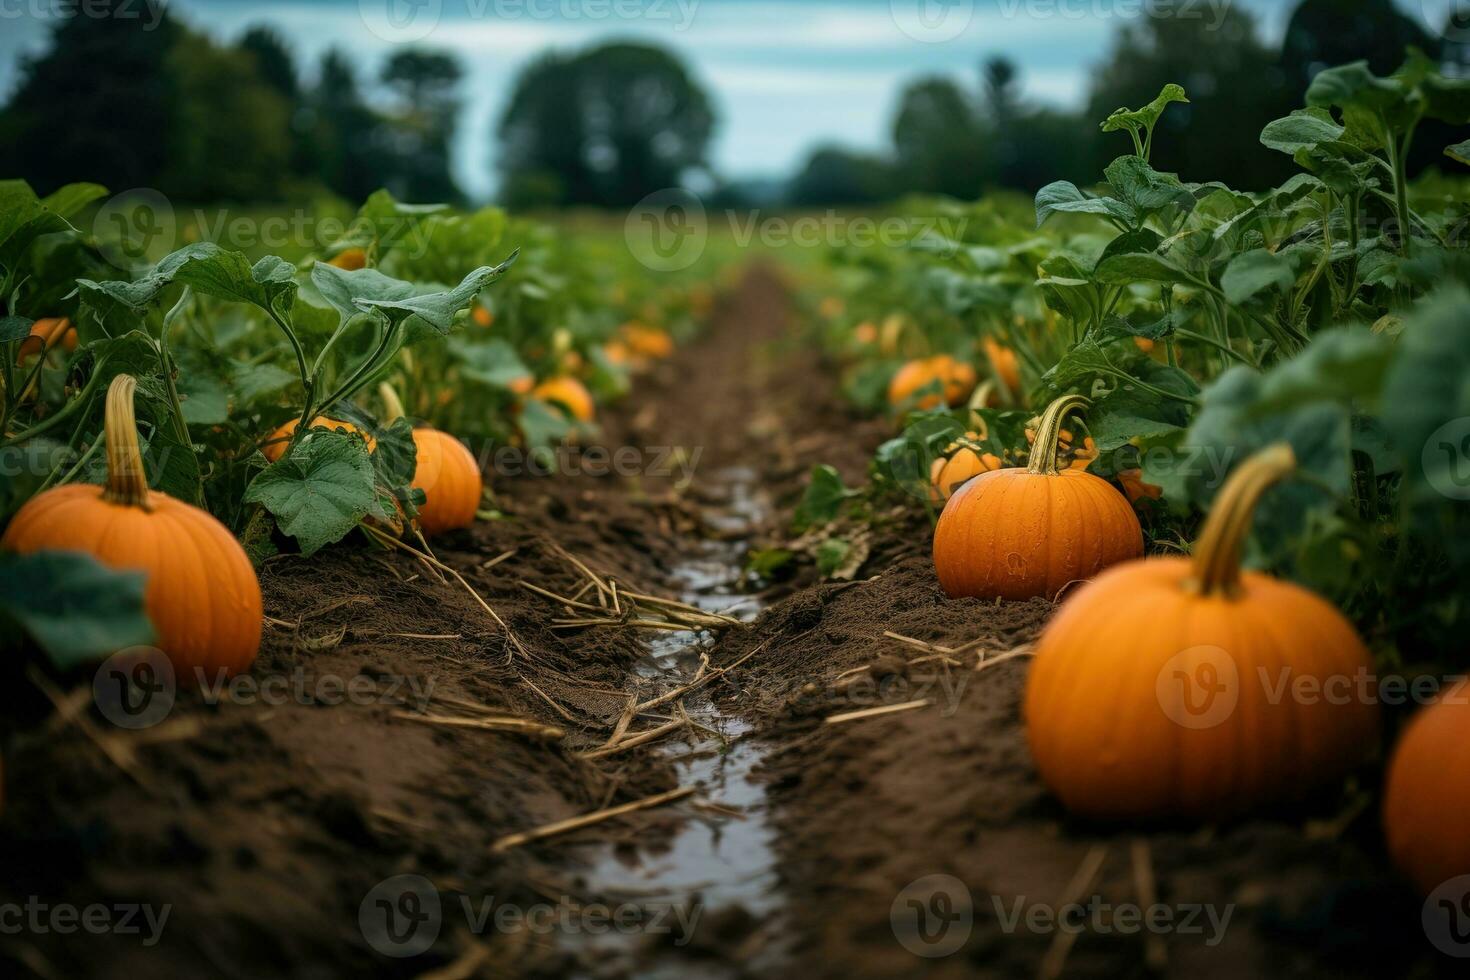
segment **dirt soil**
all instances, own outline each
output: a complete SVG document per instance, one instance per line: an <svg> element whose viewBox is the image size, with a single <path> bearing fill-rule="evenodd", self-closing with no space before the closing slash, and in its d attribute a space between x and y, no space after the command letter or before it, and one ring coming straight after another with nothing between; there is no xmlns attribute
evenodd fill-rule
<svg viewBox="0 0 1470 980"><path fill-rule="evenodd" d="M586 583L571 557L627 590L687 595L678 572L708 541L738 533L738 550L781 544L812 463L831 463L854 485L890 425L851 416L838 394L834 371L795 339L787 290L773 272L757 267L721 305L704 336L640 381L632 398L602 421L606 447L683 448L670 475L494 478L499 518L432 543L504 622L508 633L467 589L409 554L342 546L308 560L280 556L261 570L269 624L251 679L221 702L184 690L162 724L129 733L97 714L87 678L13 682L47 698L17 697L4 718L5 808L0 817L0 958L9 974L47 977L200 976L860 976L1449 976L1418 928L1418 902L1387 872L1369 794L1344 790L1283 813L1213 828L1129 834L1071 821L1035 779L1019 709L1030 647L1052 606L947 599L928 563L928 519L912 507L886 515L853 581L821 582L807 559L751 590L760 618L702 641L712 668L729 667L707 690L760 753L765 804L735 808L704 791L546 839L497 848L503 836L675 790L682 774L657 741L600 757L582 757L614 735L630 696L664 690L635 669L647 659L649 634L627 629L553 629L567 610L521 583L570 597ZM582 933L465 921L458 900L516 906L628 902L598 889L588 869L610 852L631 864L666 847L690 821L768 824L779 900L767 911L720 908L677 945L652 934L615 959ZM382 882L422 875L444 905L443 927L417 956L387 956L362 923ZM115 922L135 903L170 911L156 943L141 915L138 932L67 930L48 910L103 905ZM760 520L733 533L720 521L735 470L758 490ZM1159 906L1167 927L1143 933L1098 904ZM1076 901L1093 909L1080 935L1054 927L1046 913ZM538 731L503 732L443 722L496 716L518 718ZM40 907L41 927L11 929L5 909ZM885 705L899 711L844 720L843 715ZM645 898L698 904L699 894Z"/></svg>

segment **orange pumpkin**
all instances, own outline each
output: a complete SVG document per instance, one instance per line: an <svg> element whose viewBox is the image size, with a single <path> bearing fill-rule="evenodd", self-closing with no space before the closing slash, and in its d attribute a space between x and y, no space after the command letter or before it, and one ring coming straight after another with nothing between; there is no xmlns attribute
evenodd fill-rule
<svg viewBox="0 0 1470 980"><path fill-rule="evenodd" d="M1450 879L1470 874L1470 750L1470 681L1454 685L1440 700L1419 712L1409 723L1395 748L1387 772L1383 817L1388 849L1395 864L1426 895Z"/></svg>
<svg viewBox="0 0 1470 980"><path fill-rule="evenodd" d="M227 528L205 511L147 487L133 409L136 381L129 375L117 375L107 393L104 430L108 476L106 486L71 484L45 491L27 502L10 522L0 546L22 554L48 550L68 550L86 553L110 568L140 570L146 575L145 606L156 635L156 645L170 658L180 684L193 684L202 678L213 681L222 669L228 676L248 668L258 652L263 624L262 595L247 554Z"/></svg>
<svg viewBox="0 0 1470 980"><path fill-rule="evenodd" d="M38 353L47 352L59 345L67 351L75 350L78 343L76 332L72 323L68 318L43 318L35 321L30 330L29 336L22 341L17 352L17 364L22 363Z"/></svg>
<svg viewBox="0 0 1470 980"><path fill-rule="evenodd" d="M866 346L874 344L879 338L878 328L870 321L863 321L854 328L853 337L859 345Z"/></svg>
<svg viewBox="0 0 1470 980"><path fill-rule="evenodd" d="M1132 468L1119 471L1117 477L1129 501L1135 504L1141 499L1159 499L1162 495L1162 487L1143 481L1140 468Z"/></svg>
<svg viewBox="0 0 1470 980"><path fill-rule="evenodd" d="M479 326L487 329L492 327L495 318L493 313L486 307L482 305L476 305L472 311L472 319Z"/></svg>
<svg viewBox="0 0 1470 980"><path fill-rule="evenodd" d="M425 502L419 507L417 521L424 534L431 535L470 526L474 522L483 492L483 478L477 462L465 445L448 433L425 426L412 429L416 451L416 466L411 485L425 493ZM404 414L401 401L390 385L384 383L378 388L385 406L384 422L390 424Z"/></svg>
<svg viewBox="0 0 1470 980"><path fill-rule="evenodd" d="M1155 347L1155 341L1150 338L1135 336L1133 341L1138 350L1146 354L1152 353Z"/></svg>
<svg viewBox="0 0 1470 980"><path fill-rule="evenodd" d="M942 387L944 404L957 405L963 402L974 387L976 379L974 368L948 355L938 355L908 362L899 369L890 382L887 395L890 405L895 408L903 408L918 391L936 384ZM934 391L919 397L915 406L923 411L941 405L941 396Z"/></svg>
<svg viewBox="0 0 1470 980"><path fill-rule="evenodd" d="M603 344L602 349L603 354L608 363L617 366L621 366L629 364L631 360L631 355L626 345L620 340L611 340Z"/></svg>
<svg viewBox="0 0 1470 980"><path fill-rule="evenodd" d="M1016 397L1021 396L1021 379L1018 359L1015 351L997 342L994 338L987 336L982 339L982 346L995 376Z"/></svg>
<svg viewBox="0 0 1470 980"><path fill-rule="evenodd" d="M943 454L934 460L930 469L930 501L937 506L943 505L961 485L981 473L1001 469L1003 464L1000 458L983 450L983 446L977 445L979 437L976 433L966 433L964 438L956 440L944 449Z"/></svg>
<svg viewBox="0 0 1470 980"><path fill-rule="evenodd" d="M268 440L260 447L262 452L271 462L275 462L284 454L299 423L299 419L292 419L274 430ZM322 428L351 433L359 433L357 427L350 423L321 416L317 416L312 422L310 428ZM371 453L376 444L372 435L362 434Z"/></svg>
<svg viewBox="0 0 1470 980"><path fill-rule="evenodd" d="M1042 416L1028 468L1008 467L979 474L957 490L945 506L934 533L933 554L940 583L950 597L969 596L1014 599L1056 595L1067 584L1089 578L1107 566L1142 555L1142 530L1130 504L1110 483L1082 469L1058 468L1057 451L1062 417L1088 403L1085 397L1073 395L1056 399Z"/></svg>
<svg viewBox="0 0 1470 980"><path fill-rule="evenodd" d="M818 306L819 315L826 319L833 319L841 315L845 308L844 300L838 296L827 296L822 299Z"/></svg>
<svg viewBox="0 0 1470 980"><path fill-rule="evenodd" d="M365 268L367 263L367 255L365 249L358 247L350 247L339 253L329 261L330 265L348 271L355 271Z"/></svg>
<svg viewBox="0 0 1470 980"><path fill-rule="evenodd" d="M628 348L634 355L657 359L668 357L673 353L674 345L668 333L660 329L635 322L631 322L624 325L621 331L623 339Z"/></svg>
<svg viewBox="0 0 1470 980"><path fill-rule="evenodd" d="M1025 697L1026 726L1032 754L1042 779L1070 810L1085 816L1110 820L1185 817L1211 821L1291 796L1340 776L1377 741L1378 711L1372 699L1347 695L1370 668L1369 652L1346 619L1326 601L1294 584L1240 569L1240 553L1255 503L1266 488L1294 470L1290 447L1279 445L1256 454L1231 475L1212 509L1191 559L1170 557L1130 562L1109 570L1068 598L1038 640Z"/></svg>
<svg viewBox="0 0 1470 980"><path fill-rule="evenodd" d="M532 397L561 406L575 419L582 422L592 422L594 415L594 403L592 397L583 384L576 379L568 376L558 376L544 381L533 389L531 393Z"/></svg>

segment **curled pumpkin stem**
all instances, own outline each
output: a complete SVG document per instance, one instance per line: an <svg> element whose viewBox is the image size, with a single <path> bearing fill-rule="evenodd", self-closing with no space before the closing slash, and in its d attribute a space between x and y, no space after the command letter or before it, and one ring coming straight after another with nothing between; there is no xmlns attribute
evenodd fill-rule
<svg viewBox="0 0 1470 980"><path fill-rule="evenodd" d="M1258 451L1232 473L1216 500L1194 550L1193 563L1194 573L1188 587L1202 595L1218 594L1232 597L1239 592L1241 578L1240 566L1243 543L1250 526L1256 505L1266 490L1293 473L1296 468L1296 457L1287 443L1277 443Z"/></svg>
<svg viewBox="0 0 1470 980"><path fill-rule="evenodd" d="M405 414L403 403L393 386L385 381L380 384L378 389L380 398L384 405L384 415L381 421L386 425L390 425Z"/></svg>
<svg viewBox="0 0 1470 980"><path fill-rule="evenodd" d="M138 437L134 405L136 381L131 375L119 374L110 382L105 405L104 430L107 477L103 498L112 503L149 509L147 480Z"/></svg>
<svg viewBox="0 0 1470 980"><path fill-rule="evenodd" d="M1071 394L1058 398L1049 404L1040 419L1030 455L1029 473L1056 476L1060 471L1058 464L1058 446L1063 422L1068 414L1084 409L1091 404L1090 399L1083 395Z"/></svg>

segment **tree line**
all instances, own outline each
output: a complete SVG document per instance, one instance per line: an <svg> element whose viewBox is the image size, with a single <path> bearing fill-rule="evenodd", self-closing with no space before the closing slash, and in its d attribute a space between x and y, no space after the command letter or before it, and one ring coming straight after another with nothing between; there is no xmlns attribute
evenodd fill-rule
<svg viewBox="0 0 1470 980"><path fill-rule="evenodd" d="M308 82L284 39L269 27L253 27L233 44L214 43L171 16L159 0L149 0L146 17L73 17L57 24L47 52L24 61L13 97L0 112L0 174L25 177L40 191L105 174L114 188L150 187L185 200L263 202L306 199L325 191L356 201L382 186L405 200L457 202L462 196L450 172L464 67L449 53L399 48L372 74L364 74L339 50L324 53ZM1184 84L1192 100L1162 122L1153 162L1190 180L1216 174L1225 160L1238 187L1270 187L1285 178L1290 161L1259 146L1253 137L1265 123L1298 107L1311 76L1323 67L1365 58L1382 75L1401 64L1406 46L1419 47L1458 75L1470 68L1470 44L1430 36L1387 0L1303 0L1294 11L1279 49L1262 41L1251 15L1231 8L1220 22L1151 16L1120 30L1106 61L1094 71L1084 106L1073 112L1032 103L1016 67L1003 57L984 61L969 84L947 76L919 78L905 87L891 126L891 145L876 154L838 146L819 146L786 185L786 204L805 206L879 202L916 192L970 199L995 186L1030 191L1059 178L1085 182L1122 150L1096 124L1116 107L1144 105L1169 81ZM655 46L610 42L580 52L544 54L520 71L493 130L502 203L518 207L624 207L700 173L724 203L742 204L743 185L720 183L707 158L716 118L713 102L676 56ZM1425 137L1421 167L1448 141ZM1443 33L1451 39L1470 34L1451 23ZM122 9L133 0L93 0Z"/></svg>

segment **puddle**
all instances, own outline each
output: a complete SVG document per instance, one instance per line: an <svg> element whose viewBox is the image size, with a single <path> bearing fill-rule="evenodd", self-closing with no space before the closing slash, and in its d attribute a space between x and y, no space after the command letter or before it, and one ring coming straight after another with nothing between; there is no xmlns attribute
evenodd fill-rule
<svg viewBox="0 0 1470 980"><path fill-rule="evenodd" d="M716 920L745 912L771 934L767 942L748 944L759 951L736 966L682 954L672 942L643 944L642 937L604 936L594 947L609 956L597 973L632 969L642 978L718 978L774 969L783 961L777 929L784 900L778 890L773 828L769 824L764 787L751 777L765 755L762 744L743 738L749 726L714 703L701 691L683 699L693 721L718 734L664 740L658 748L677 770L679 785L697 785L699 798L739 812L739 817L698 811L661 850L642 849L630 859L611 846L600 848L584 877L594 891L638 902L700 906L694 943L715 941ZM705 522L726 540L693 540L688 558L672 571L683 602L750 621L761 611L758 603L741 589L747 535L769 510L769 502L758 495L756 471L741 467L716 471L708 488L722 493L721 499L704 507ZM647 655L634 670L646 693L649 680L666 689L691 680L712 640L708 634L671 633L650 639Z"/></svg>

